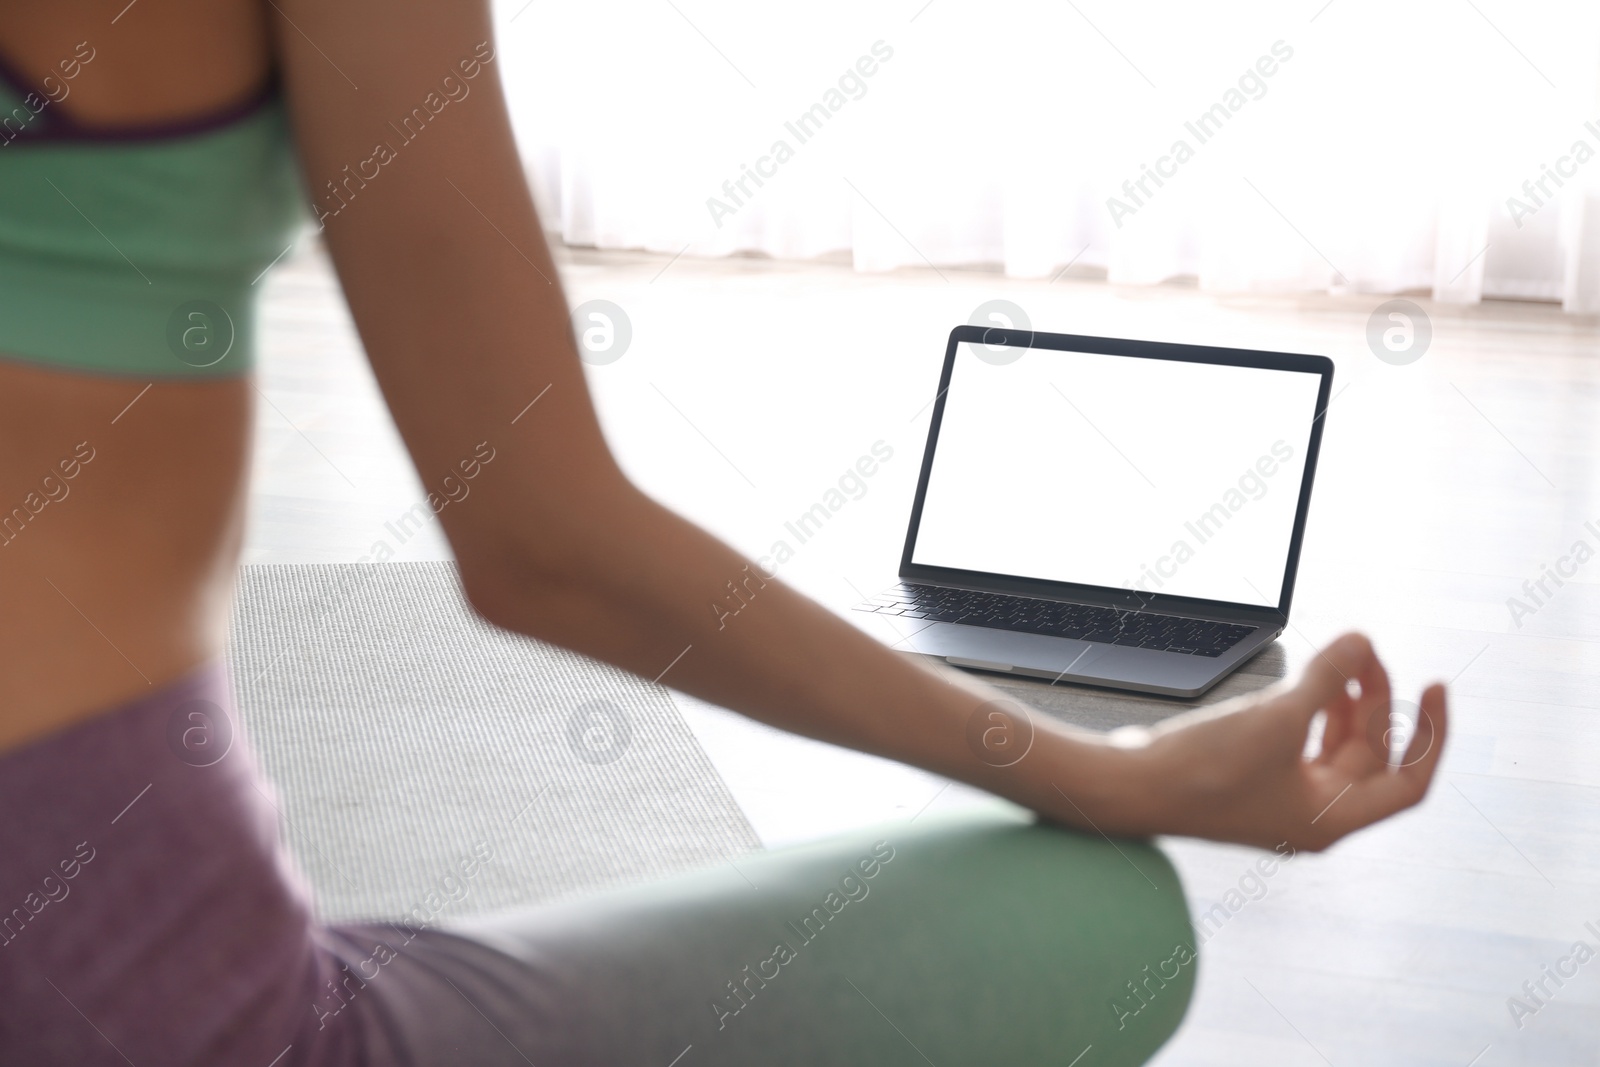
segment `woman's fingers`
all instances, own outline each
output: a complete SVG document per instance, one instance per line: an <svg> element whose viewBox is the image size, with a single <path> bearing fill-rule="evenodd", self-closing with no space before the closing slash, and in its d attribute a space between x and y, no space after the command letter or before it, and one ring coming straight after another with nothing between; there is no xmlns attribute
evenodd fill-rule
<svg viewBox="0 0 1600 1067"><path fill-rule="evenodd" d="M1317 763L1339 767L1351 776L1367 773L1386 761L1390 691L1389 675L1366 636L1353 633L1342 636L1323 649L1307 667L1299 688L1325 715L1323 737ZM1349 689L1354 682L1360 692L1354 696Z"/></svg>
<svg viewBox="0 0 1600 1067"><path fill-rule="evenodd" d="M1348 834L1417 803L1424 796L1436 770L1443 745L1447 713L1444 688L1435 684L1426 691L1406 752L1397 766L1391 764L1391 737L1403 725L1392 720L1391 685L1387 671L1366 636L1354 633L1341 636L1319 652L1307 667L1297 688L1304 706L1326 714L1321 752L1305 770L1312 785L1308 811L1310 822L1305 831L1310 847L1323 847Z"/></svg>
<svg viewBox="0 0 1600 1067"><path fill-rule="evenodd" d="M1396 776L1406 788L1411 798L1406 806L1418 802L1426 792L1433 779L1441 757L1448 728L1448 700L1445 685L1436 682L1424 691L1415 730Z"/></svg>
<svg viewBox="0 0 1600 1067"><path fill-rule="evenodd" d="M1337 761L1331 767L1318 769L1326 778L1322 792L1333 792L1334 797L1313 821L1320 827L1317 835L1327 843L1414 805L1425 796L1439 765L1447 732L1448 707L1445 686L1436 683L1424 691L1417 723L1406 752L1396 767L1385 763L1377 768L1354 772Z"/></svg>
<svg viewBox="0 0 1600 1067"><path fill-rule="evenodd" d="M1363 677L1378 660L1370 641L1364 634L1351 632L1339 637L1325 647L1308 663L1296 688L1316 703L1317 707L1324 707L1339 694L1348 692L1346 687L1350 679Z"/></svg>
<svg viewBox="0 0 1600 1067"><path fill-rule="evenodd" d="M1320 748L1315 761L1322 764L1332 763L1336 753L1342 749L1353 732L1356 713L1353 698L1346 689L1342 688L1321 706L1325 716Z"/></svg>

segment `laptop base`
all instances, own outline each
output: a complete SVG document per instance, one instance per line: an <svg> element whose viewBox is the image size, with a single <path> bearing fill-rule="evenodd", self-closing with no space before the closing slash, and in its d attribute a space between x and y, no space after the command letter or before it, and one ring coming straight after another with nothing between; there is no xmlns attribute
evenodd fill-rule
<svg viewBox="0 0 1600 1067"><path fill-rule="evenodd" d="M1219 657L1209 658L1110 644L946 622L924 622L851 611L852 621L896 650L928 656L965 669L1036 678L1055 683L1076 683L1184 699L1198 698L1273 641L1282 631L1262 626Z"/></svg>

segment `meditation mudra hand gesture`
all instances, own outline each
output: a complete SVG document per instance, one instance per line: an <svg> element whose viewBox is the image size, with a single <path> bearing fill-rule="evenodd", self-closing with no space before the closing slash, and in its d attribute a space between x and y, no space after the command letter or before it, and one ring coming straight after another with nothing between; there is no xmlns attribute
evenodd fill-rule
<svg viewBox="0 0 1600 1067"><path fill-rule="evenodd" d="M1119 828L1153 830L1270 847L1285 841L1298 849L1321 850L1345 835L1419 802L1427 791L1442 752L1447 720L1445 686L1428 686L1402 733L1409 733L1403 753L1390 758L1391 694L1387 672L1366 636L1348 633L1317 653L1298 680L1169 719L1150 731L1132 731L1146 768L1151 809L1142 828L1132 800L1126 812L1134 821L1113 823ZM1304 755L1309 734L1320 714L1323 730L1313 756Z"/></svg>

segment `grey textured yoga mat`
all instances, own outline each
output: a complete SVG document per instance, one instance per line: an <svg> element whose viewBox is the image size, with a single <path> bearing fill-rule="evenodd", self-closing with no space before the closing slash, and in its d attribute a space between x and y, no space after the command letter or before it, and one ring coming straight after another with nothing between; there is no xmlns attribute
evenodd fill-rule
<svg viewBox="0 0 1600 1067"><path fill-rule="evenodd" d="M315 891L319 914L326 920L428 918L484 911L714 862L759 846L758 839L682 719L666 689L569 651L495 630L469 612L450 563L391 563L365 566L275 565L243 568L233 622L230 661L243 726L275 786L289 846Z"/></svg>

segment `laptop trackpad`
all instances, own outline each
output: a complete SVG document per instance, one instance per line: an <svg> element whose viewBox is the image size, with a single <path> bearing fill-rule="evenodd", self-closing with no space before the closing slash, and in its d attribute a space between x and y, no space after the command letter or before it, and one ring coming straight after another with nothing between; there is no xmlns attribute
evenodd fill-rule
<svg viewBox="0 0 1600 1067"><path fill-rule="evenodd" d="M991 670L1004 670L1018 667L1034 670L1065 672L1069 667L1079 673L1112 646L1064 638L948 623L934 623L904 640L897 647L905 650L955 660L957 664Z"/></svg>

